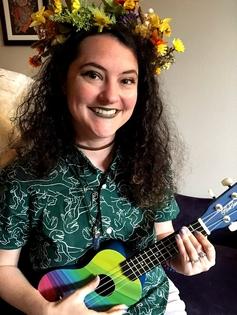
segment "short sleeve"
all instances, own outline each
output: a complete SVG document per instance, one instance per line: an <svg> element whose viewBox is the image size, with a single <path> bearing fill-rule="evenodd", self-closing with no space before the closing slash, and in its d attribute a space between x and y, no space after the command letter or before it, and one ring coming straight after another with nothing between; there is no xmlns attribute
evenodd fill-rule
<svg viewBox="0 0 237 315"><path fill-rule="evenodd" d="M176 218L180 210L179 211L179 207L176 201L174 196L172 196L168 199L167 199L159 209L157 209L155 216L155 222L160 223L158 222L163 222L173 220Z"/></svg>
<svg viewBox="0 0 237 315"><path fill-rule="evenodd" d="M21 247L26 243L27 239L28 231L29 227L28 208L28 202L27 195L24 191L23 183L19 180L16 179L14 170L9 171L1 171L0 176L0 249L15 249Z"/></svg>

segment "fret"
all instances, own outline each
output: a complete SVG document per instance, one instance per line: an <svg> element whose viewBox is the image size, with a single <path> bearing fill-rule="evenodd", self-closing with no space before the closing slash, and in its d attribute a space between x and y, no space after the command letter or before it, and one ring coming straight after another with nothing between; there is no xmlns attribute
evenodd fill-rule
<svg viewBox="0 0 237 315"><path fill-rule="evenodd" d="M138 275L138 270L136 270L136 265L134 269L134 261L132 260L128 260L128 259L124 261L120 264L120 265L124 275L128 277L129 279L133 281L134 280L138 278L137 273Z"/></svg>
<svg viewBox="0 0 237 315"><path fill-rule="evenodd" d="M206 231L200 223L199 221L195 221L195 222L189 225L188 227L191 232L198 231L204 234L205 235L207 235L207 232Z"/></svg>
<svg viewBox="0 0 237 315"><path fill-rule="evenodd" d="M159 264L160 264L160 260L159 249L157 247L157 243L153 244L148 250L146 250L147 255L151 254L150 255L150 256L153 262L153 266L154 264L155 266Z"/></svg>
<svg viewBox="0 0 237 315"><path fill-rule="evenodd" d="M146 268L146 272L150 270L155 267L154 261L151 260L152 257L153 256L148 254L148 250L146 251L145 251L139 254L139 258L142 262L143 264L144 262L144 268Z"/></svg>
<svg viewBox="0 0 237 315"><path fill-rule="evenodd" d="M158 241L148 248L145 249L136 255L133 256L124 261L120 264L123 272L129 279L134 280L144 274L153 269L154 267L163 263L177 254L178 250L175 237L176 233L174 233L159 241ZM196 221L188 226L191 232L198 231L202 232L203 234L207 234L199 221Z"/></svg>
<svg viewBox="0 0 237 315"><path fill-rule="evenodd" d="M155 266L153 261L152 261L150 256L148 254L146 250L144 253L144 255L147 257L145 259L149 261L148 266L150 263L150 267L154 267Z"/></svg>
<svg viewBox="0 0 237 315"><path fill-rule="evenodd" d="M147 272L146 265L144 259L142 259L142 254L140 253L139 255L134 257L135 262L136 260L136 265L138 272L137 274L143 275L142 274Z"/></svg>

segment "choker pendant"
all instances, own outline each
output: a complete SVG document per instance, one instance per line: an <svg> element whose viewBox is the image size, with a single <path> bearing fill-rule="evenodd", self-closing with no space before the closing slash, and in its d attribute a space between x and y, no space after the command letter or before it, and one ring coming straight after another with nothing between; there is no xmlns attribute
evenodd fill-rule
<svg viewBox="0 0 237 315"><path fill-rule="evenodd" d="M98 226L94 226L93 229L93 246L94 250L98 251L97 250L99 249L100 245L100 238L101 234L98 228L96 227Z"/></svg>

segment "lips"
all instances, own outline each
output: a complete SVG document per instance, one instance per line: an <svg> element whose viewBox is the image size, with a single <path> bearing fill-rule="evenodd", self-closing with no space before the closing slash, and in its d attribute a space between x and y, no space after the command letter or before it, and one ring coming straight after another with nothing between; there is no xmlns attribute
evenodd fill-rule
<svg viewBox="0 0 237 315"><path fill-rule="evenodd" d="M99 117L106 118L113 118L118 114L119 110L115 109L108 108L94 107L89 109Z"/></svg>

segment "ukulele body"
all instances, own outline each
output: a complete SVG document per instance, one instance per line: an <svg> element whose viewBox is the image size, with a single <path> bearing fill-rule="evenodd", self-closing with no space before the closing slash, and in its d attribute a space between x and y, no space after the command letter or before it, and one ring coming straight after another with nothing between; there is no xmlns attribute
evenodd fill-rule
<svg viewBox="0 0 237 315"><path fill-rule="evenodd" d="M145 275L132 281L128 276L126 276L120 265L126 258L125 249L122 243L117 241L113 241L104 249L99 252L90 260L88 264L81 268L66 268L56 269L45 274L41 279L38 286L38 289L43 296L49 301L56 301L72 293L86 284L96 276L99 275L101 280L97 290L87 295L85 299L85 303L88 308L98 311L102 311L119 304L123 304L130 306L139 301L142 295L142 285L145 279Z"/></svg>

